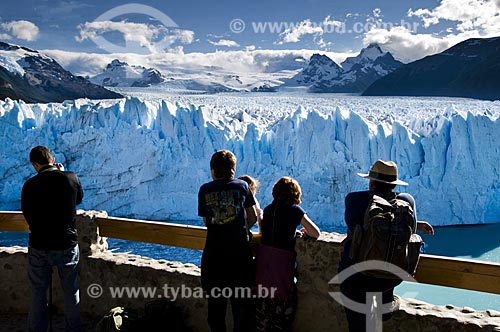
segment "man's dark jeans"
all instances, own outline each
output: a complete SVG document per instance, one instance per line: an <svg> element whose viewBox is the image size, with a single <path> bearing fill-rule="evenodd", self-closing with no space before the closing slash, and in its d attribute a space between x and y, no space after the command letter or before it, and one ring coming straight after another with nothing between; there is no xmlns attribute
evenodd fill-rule
<svg viewBox="0 0 500 332"><path fill-rule="evenodd" d="M52 275L52 267L56 265L64 295L64 308L66 325L65 332L78 332L82 331L82 326L79 307L79 291L77 282L77 278L79 257L79 248L77 244L76 246L65 250L41 250L29 247L28 254L28 276L31 284L30 303L30 309L28 319L28 332L46 332L48 327L48 322L47 291L50 286Z"/></svg>

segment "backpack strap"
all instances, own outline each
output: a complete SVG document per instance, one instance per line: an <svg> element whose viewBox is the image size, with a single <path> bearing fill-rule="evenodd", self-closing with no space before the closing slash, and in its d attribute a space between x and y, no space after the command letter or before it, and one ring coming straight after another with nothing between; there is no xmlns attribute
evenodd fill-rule
<svg viewBox="0 0 500 332"><path fill-rule="evenodd" d="M406 202L410 205L413 213L412 214L414 221L413 233L415 234L417 230L417 221L415 217L416 215L416 213L415 208L416 210L415 202L412 204L401 198L399 198L400 192L396 193L396 198Z"/></svg>

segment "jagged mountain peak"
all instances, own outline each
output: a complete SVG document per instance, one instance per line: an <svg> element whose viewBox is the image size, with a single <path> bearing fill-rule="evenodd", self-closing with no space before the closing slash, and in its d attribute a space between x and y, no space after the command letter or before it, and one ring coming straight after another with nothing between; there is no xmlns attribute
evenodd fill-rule
<svg viewBox="0 0 500 332"><path fill-rule="evenodd" d="M165 80L160 71L154 68L147 68L137 65L130 65L126 62L115 59L106 66L102 73L90 78L93 83L103 86L109 86L114 87L118 86L127 87L145 87L164 82Z"/></svg>
<svg viewBox="0 0 500 332"><path fill-rule="evenodd" d="M314 82L326 80L332 80L339 76L342 72L342 68L331 59L327 56L316 53L311 56L311 57L308 63L303 70L290 79L285 81L285 85L290 86L296 86L309 85L314 84Z"/></svg>
<svg viewBox="0 0 500 332"><path fill-rule="evenodd" d="M108 64L106 68L118 67L123 66L128 66L128 63L119 60L119 59L115 59L111 61L112 62Z"/></svg>
<svg viewBox="0 0 500 332"><path fill-rule="evenodd" d="M308 64L305 69L307 72L311 73L318 70L318 68L322 68L329 67L331 72L337 73L337 74L341 72L341 67L330 58L328 56L317 53L316 53L311 56L311 57Z"/></svg>
<svg viewBox="0 0 500 332"><path fill-rule="evenodd" d="M317 53L314 53L311 57L309 61L309 64L321 63L326 64L331 64L331 63L335 64L335 62L328 57L328 56Z"/></svg>
<svg viewBox="0 0 500 332"><path fill-rule="evenodd" d="M341 63L341 65L344 71L349 71L355 64L364 63L370 63L381 57L391 53L387 52L384 52L378 44L373 43L362 49L358 55L353 57L348 57L345 61Z"/></svg>
<svg viewBox="0 0 500 332"><path fill-rule="evenodd" d="M342 63L342 67L338 66L335 62L325 55L313 54L307 66L300 72L290 80L285 80L284 86L307 86L310 92L331 92L354 93L360 93L376 80L386 75L403 64L395 59L389 52L384 52L378 44L370 44L366 48L362 49L357 56L348 58Z"/></svg>
<svg viewBox="0 0 500 332"><path fill-rule="evenodd" d="M367 46L360 51L360 56L363 57L368 58L373 60L383 55L388 52L383 51L380 46L376 43L372 43Z"/></svg>

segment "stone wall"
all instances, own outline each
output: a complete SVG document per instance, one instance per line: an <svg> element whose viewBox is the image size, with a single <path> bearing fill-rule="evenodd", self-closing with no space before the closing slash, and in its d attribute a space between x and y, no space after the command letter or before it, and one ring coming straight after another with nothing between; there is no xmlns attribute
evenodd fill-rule
<svg viewBox="0 0 500 332"><path fill-rule="evenodd" d="M143 312L145 303L162 294L164 285L171 287L195 290L200 288L200 271L197 266L147 258L134 255L108 252L106 241L99 236L98 228L94 221L97 216L106 217L104 212L79 211L77 223L79 231L79 244L82 251L79 276L82 312L90 313L99 316L103 315L111 308L117 306L127 306ZM347 331L347 325L342 307L330 297L329 292L338 291L338 286L329 285L329 281L335 276L340 255L343 235L323 233L318 241L297 240L298 282L298 294L299 298L294 326L294 331L304 332L325 331ZM403 299L399 310L390 321L384 324L384 331L405 332L422 331L500 331L500 313L492 311L479 312L466 308L457 308L450 306L436 306L413 300ZM28 304L29 288L26 272L27 249L19 247L0 247L0 313L26 313ZM179 309L178 315L182 316L191 331L206 331L206 301L198 296L187 298L178 298L173 305ZM157 291L154 297L141 295L136 298L127 296L113 298L109 287L149 287ZM54 303L58 308L62 308L62 300L56 276L54 283Z"/></svg>
<svg viewBox="0 0 500 332"><path fill-rule="evenodd" d="M339 286L328 283L337 273L337 269L342 247L341 242L346 236L334 233L323 233L318 241L310 241L298 240L296 245L298 268L298 295L299 299L296 318L294 322L294 331L347 331L347 324L342 306L337 303L330 297L329 292L339 292ZM400 309L396 312L391 320L383 324L383 331L392 332L432 332L445 331L464 332L487 331L500 331L500 313L492 310L484 311L475 311L469 308L459 308L451 306L437 306L411 299L402 299Z"/></svg>

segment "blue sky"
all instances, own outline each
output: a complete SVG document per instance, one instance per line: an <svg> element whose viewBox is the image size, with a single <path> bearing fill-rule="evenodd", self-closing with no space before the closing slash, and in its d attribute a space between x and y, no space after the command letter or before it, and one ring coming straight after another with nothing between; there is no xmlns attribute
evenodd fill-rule
<svg viewBox="0 0 500 332"><path fill-rule="evenodd" d="M318 39L312 34L303 35L298 42L286 42L279 44L282 38L276 29L273 33L267 28L265 32L255 31L254 26L272 24L283 32L289 23L298 24L307 20L313 25L321 25L327 16L332 21L346 22L346 30L352 28L354 23L363 23L370 18L374 18L374 11L380 9L380 19L397 24L402 20L412 23L419 23L419 19L415 17L410 18L406 16L409 9L428 8L437 5L435 0L403 1L331 1L327 2L316 0L294 1L279 0L265 1L234 1L226 0L210 1L188 0L178 1L151 0L135 2L153 7L166 14L182 29L195 32L192 43L182 45L186 52L209 52L222 49L253 47L264 49L318 49L342 52L360 49L363 45L364 26L360 33L348 33L338 29L336 33L331 30L323 34L324 45L320 45ZM118 6L133 3L122 1L103 1L87 0L81 1L41 0L2 1L1 22L25 20L33 23L40 29L36 39L32 41L12 40L39 49L58 49L88 52L105 52L88 39L79 42L75 38L79 36L81 24L94 21L100 15ZM145 15L133 14L134 6L130 5L131 14L115 17L113 21L122 21L160 24ZM240 33L231 32L230 23L237 18L245 22L245 30ZM221 43L216 43L221 40L235 41L239 46L225 46ZM107 32L107 39L114 39L119 44L120 36Z"/></svg>
<svg viewBox="0 0 500 332"><path fill-rule="evenodd" d="M0 6L0 40L42 50L56 50L82 53L136 53L140 54L163 53L183 54L264 50L315 50L333 54L353 54L370 43L376 42L402 60L408 62L443 50L467 38L496 36L500 35L500 0L446 0L364 1L277 0L255 1L147 0L134 3L114 0L4 0Z"/></svg>

